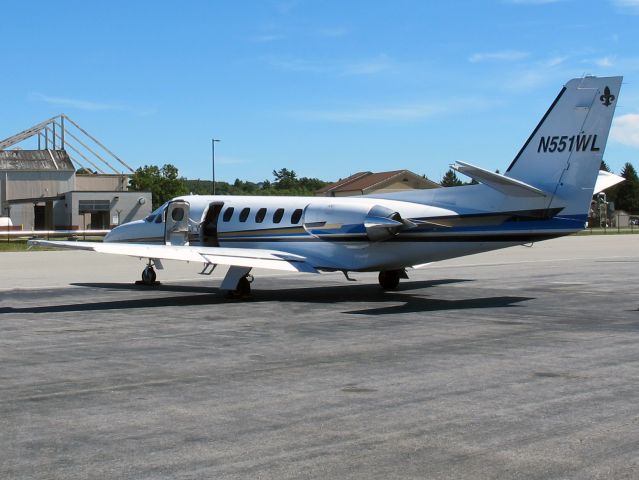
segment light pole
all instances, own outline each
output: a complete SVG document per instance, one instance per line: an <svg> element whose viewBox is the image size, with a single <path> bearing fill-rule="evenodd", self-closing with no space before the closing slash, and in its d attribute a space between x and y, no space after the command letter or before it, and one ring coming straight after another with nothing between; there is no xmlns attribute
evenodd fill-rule
<svg viewBox="0 0 639 480"><path fill-rule="evenodd" d="M213 138L211 139L212 151L212 171L213 191L213 195L217 194L216 193L215 180L215 143L221 141L218 139Z"/></svg>

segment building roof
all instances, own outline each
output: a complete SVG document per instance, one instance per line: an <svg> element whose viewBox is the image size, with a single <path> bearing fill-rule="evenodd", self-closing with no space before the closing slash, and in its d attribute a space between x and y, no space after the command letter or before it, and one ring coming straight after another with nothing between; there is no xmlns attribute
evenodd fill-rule
<svg viewBox="0 0 639 480"><path fill-rule="evenodd" d="M20 198L6 200L5 203L11 205L24 204L33 203L33 204L52 201L61 200L65 198L64 194L60 194L53 196L47 196Z"/></svg>
<svg viewBox="0 0 639 480"><path fill-rule="evenodd" d="M359 172L335 183L328 185L317 191L317 194L334 194L337 192L345 192L360 191L364 194L370 191L397 180L401 177L409 176L420 181L423 185L423 188L435 188L441 185L405 169L385 172Z"/></svg>
<svg viewBox="0 0 639 480"><path fill-rule="evenodd" d="M377 185L409 172L406 170L399 170L397 171L371 173L352 182L345 186L344 190L361 190L363 191L374 187Z"/></svg>
<svg viewBox="0 0 639 480"><path fill-rule="evenodd" d="M373 173L369 171L364 172L358 172L350 176L333 183L327 185L316 191L316 193L324 193L333 190L338 189L343 186L360 178L369 175Z"/></svg>
<svg viewBox="0 0 639 480"><path fill-rule="evenodd" d="M62 150L4 150L0 152L0 171L69 171L74 172L75 170L71 161L66 151Z"/></svg>

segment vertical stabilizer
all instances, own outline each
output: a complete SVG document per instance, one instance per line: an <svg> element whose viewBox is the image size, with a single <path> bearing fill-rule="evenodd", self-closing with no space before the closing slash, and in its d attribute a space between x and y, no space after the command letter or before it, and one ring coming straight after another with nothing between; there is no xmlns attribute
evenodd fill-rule
<svg viewBox="0 0 639 480"><path fill-rule="evenodd" d="M505 175L524 182L552 194L548 204L548 208L562 207L562 215L583 216L587 215L609 132L623 77L617 77L586 77L569 81L557 97L510 165Z"/></svg>

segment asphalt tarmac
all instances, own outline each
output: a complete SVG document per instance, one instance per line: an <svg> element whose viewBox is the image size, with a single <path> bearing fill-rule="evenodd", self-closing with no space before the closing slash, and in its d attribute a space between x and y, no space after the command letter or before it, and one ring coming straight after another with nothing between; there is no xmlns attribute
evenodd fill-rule
<svg viewBox="0 0 639 480"><path fill-rule="evenodd" d="M275 275L257 271L251 301L227 301L217 290L219 271L210 278L196 275L202 266L167 263L167 270L157 273L163 285L153 288L132 285L144 265L137 260L80 252L0 253L0 479L244 479L325 478L390 479L639 479L639 235L567 238L439 263L411 273L397 292L381 292L374 274L353 274L357 282L347 282L342 275Z"/></svg>

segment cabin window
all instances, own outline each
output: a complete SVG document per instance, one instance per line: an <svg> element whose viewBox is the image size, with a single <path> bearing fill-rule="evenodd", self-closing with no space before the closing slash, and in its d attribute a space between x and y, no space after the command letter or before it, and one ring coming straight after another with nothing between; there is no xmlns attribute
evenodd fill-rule
<svg viewBox="0 0 639 480"><path fill-rule="evenodd" d="M173 209L171 215L172 219L177 222L182 221L184 218L184 209L180 207Z"/></svg>
<svg viewBox="0 0 639 480"><path fill-rule="evenodd" d="M301 209L296 209L293 213L291 217L291 223L294 224L298 224L300 221L302 216L303 210Z"/></svg>
<svg viewBox="0 0 639 480"><path fill-rule="evenodd" d="M234 207L230 207L226 209L223 216L223 221L225 222L229 222L231 219L234 212Z"/></svg>
<svg viewBox="0 0 639 480"><path fill-rule="evenodd" d="M266 215L267 211L267 209L265 208L260 208L257 212L255 218L256 223L262 223Z"/></svg>
<svg viewBox="0 0 639 480"><path fill-rule="evenodd" d="M246 207L248 208L244 208L240 213L239 218L240 222L246 222L247 219L250 213L250 208Z"/></svg>
<svg viewBox="0 0 639 480"><path fill-rule="evenodd" d="M273 223L280 223L284 214L284 210L283 208L279 208L274 212L273 217Z"/></svg>

